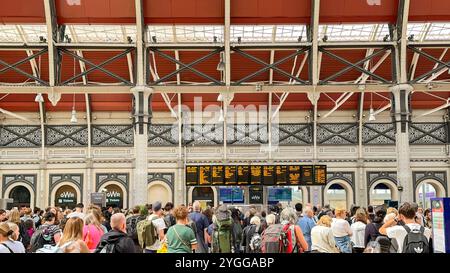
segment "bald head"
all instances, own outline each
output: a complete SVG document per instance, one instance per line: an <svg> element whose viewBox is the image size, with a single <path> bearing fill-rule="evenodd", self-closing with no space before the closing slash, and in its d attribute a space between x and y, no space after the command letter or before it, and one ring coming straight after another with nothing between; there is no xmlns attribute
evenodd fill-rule
<svg viewBox="0 0 450 273"><path fill-rule="evenodd" d="M116 213L111 216L111 228L117 230L124 232L126 232L126 222L125 215L122 213Z"/></svg>
<svg viewBox="0 0 450 273"><path fill-rule="evenodd" d="M193 210L197 212L200 212L201 208L201 203L199 201L195 201L193 204Z"/></svg>

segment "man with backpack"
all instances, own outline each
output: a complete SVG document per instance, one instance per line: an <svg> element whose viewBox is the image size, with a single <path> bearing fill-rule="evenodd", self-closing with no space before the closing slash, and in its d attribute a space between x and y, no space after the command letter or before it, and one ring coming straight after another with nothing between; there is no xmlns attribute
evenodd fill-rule
<svg viewBox="0 0 450 273"><path fill-rule="evenodd" d="M250 225L245 227L242 234L241 249L244 253L259 253L261 252L262 240L261 235L263 228L262 230L261 222L260 218L257 216L253 216L250 221Z"/></svg>
<svg viewBox="0 0 450 273"><path fill-rule="evenodd" d="M156 253L161 247L161 243L164 239L164 230L166 229L166 225L164 220L161 202L158 201L152 204L153 213L145 220L138 222L137 229L139 245L143 248L145 253Z"/></svg>
<svg viewBox="0 0 450 273"><path fill-rule="evenodd" d="M95 253L136 253L136 249L133 240L127 235L126 230L126 221L124 213L116 213L111 216L111 225L112 229L108 232L103 235L96 249L95 248Z"/></svg>
<svg viewBox="0 0 450 273"><path fill-rule="evenodd" d="M137 230L137 225L140 221L145 219L145 217L141 215L140 210L140 206L135 206L132 210L133 215L127 218L126 221L126 230L128 235L134 242L136 247L136 251L139 253L143 251L142 250L139 245Z"/></svg>
<svg viewBox="0 0 450 273"><path fill-rule="evenodd" d="M174 215L173 214L173 210L174 206L173 203L169 202L167 202L164 208L164 219L166 226L167 229L172 226L176 224L176 219Z"/></svg>
<svg viewBox="0 0 450 273"><path fill-rule="evenodd" d="M213 230L212 247L212 253L234 253L235 242L236 242L233 231L233 220L231 216L231 212L228 210L225 204L219 207L216 212L213 216L213 222L214 226Z"/></svg>
<svg viewBox="0 0 450 273"><path fill-rule="evenodd" d="M399 208L399 216L389 220L380 228L379 232L384 235L387 235L390 239L395 239L398 244L398 253L430 253L429 242L431 234L431 230L420 225L415 222L416 211L413 204L406 202ZM406 225L397 225L398 221L403 221Z"/></svg>

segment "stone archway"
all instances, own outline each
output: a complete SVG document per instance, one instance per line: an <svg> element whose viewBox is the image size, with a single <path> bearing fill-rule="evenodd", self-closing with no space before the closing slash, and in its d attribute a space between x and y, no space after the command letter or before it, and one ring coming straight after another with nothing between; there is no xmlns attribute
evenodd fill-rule
<svg viewBox="0 0 450 273"><path fill-rule="evenodd" d="M202 187L203 188L210 188L212 192L213 200L211 200L213 203L215 208L216 207L218 206L218 193L216 188L214 187ZM191 202L195 201L193 197L194 189L199 188L201 187L198 187L190 187L188 191L188 197L189 203L193 203Z"/></svg>
<svg viewBox="0 0 450 273"><path fill-rule="evenodd" d="M368 195L369 205L374 205L373 202L374 201L372 192L381 184L384 184L390 191L390 197L389 199L393 201L398 201L399 199L399 195L398 191L397 184L392 181L388 179L379 179L375 181L374 181L370 187L369 190Z"/></svg>
<svg viewBox="0 0 450 273"><path fill-rule="evenodd" d="M173 194L172 190L167 183L166 183L162 181L154 181L150 183L149 183L147 187L147 199L149 204L153 204L156 200L161 202L163 206L168 202L172 202L173 204Z"/></svg>
<svg viewBox="0 0 450 273"><path fill-rule="evenodd" d="M427 208L431 207L431 204L429 203L429 199L435 197L445 197L446 195L446 191L444 185L439 181L435 179L424 179L417 183L415 190L414 198L415 202L420 203L419 205L420 205ZM425 193L421 192L423 188L423 185L428 185L432 187L434 191L435 195L436 196L428 196L426 191ZM423 197L420 195L422 194L426 195ZM423 204L423 200L425 200L425 204Z"/></svg>
<svg viewBox="0 0 450 273"><path fill-rule="evenodd" d="M51 198L51 202L50 205L60 206L68 203L68 207L72 209L76 204L81 202L81 192L77 185L71 182L66 181L64 182L60 182L57 186L53 188L50 194ZM74 193L75 196L71 197L69 193ZM57 199L63 199L62 203ZM70 199L73 199L74 202L69 202ZM63 196L60 195L63 194ZM59 192L62 191L64 192Z"/></svg>
<svg viewBox="0 0 450 273"><path fill-rule="evenodd" d="M120 204L123 206L120 208L126 208L128 205L128 193L125 187L120 183L116 181L110 181L102 184L99 188L99 192L106 192L107 196L106 198L107 200L107 207L109 203L111 205L116 204Z"/></svg>
<svg viewBox="0 0 450 273"><path fill-rule="evenodd" d="M346 209L349 209L352 203L353 205L354 201L354 191L351 185L346 181L342 179L333 179L328 182L323 191L323 199L324 204L329 204L331 200L332 201L333 201L327 193L330 188L331 187L336 184L345 190L345 201Z"/></svg>
<svg viewBox="0 0 450 273"><path fill-rule="evenodd" d="M29 204L27 204L31 207L34 207L35 205L35 195L34 191L30 185L24 182L15 182L11 184L5 189L4 196L4 198L10 198L11 194L15 192L12 192L19 187L21 187L27 190L28 190L29 194Z"/></svg>

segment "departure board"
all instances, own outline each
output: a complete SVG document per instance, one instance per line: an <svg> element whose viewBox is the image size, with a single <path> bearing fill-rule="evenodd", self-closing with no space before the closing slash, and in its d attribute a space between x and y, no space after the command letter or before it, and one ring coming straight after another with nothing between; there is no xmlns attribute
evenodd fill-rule
<svg viewBox="0 0 450 273"><path fill-rule="evenodd" d="M304 185L312 185L314 184L313 177L313 166L311 165L304 165L306 166L301 166L301 184Z"/></svg>
<svg viewBox="0 0 450 273"><path fill-rule="evenodd" d="M234 185L237 183L236 176L236 167L238 166L232 165L228 165L230 166L225 166L225 175L224 179L225 185Z"/></svg>
<svg viewBox="0 0 450 273"><path fill-rule="evenodd" d="M212 185L223 185L224 181L224 166L220 165L215 165L211 166L211 179Z"/></svg>
<svg viewBox="0 0 450 273"><path fill-rule="evenodd" d="M193 186L197 185L198 179L198 167L200 166L186 166L186 185L189 186Z"/></svg>
<svg viewBox="0 0 450 273"><path fill-rule="evenodd" d="M291 165L289 166L288 167L288 184L291 185L300 185L301 181L300 172L300 166L298 165Z"/></svg>
<svg viewBox="0 0 450 273"><path fill-rule="evenodd" d="M276 171L276 185L286 185L287 183L287 166L285 165L278 165L275 167Z"/></svg>
<svg viewBox="0 0 450 273"><path fill-rule="evenodd" d="M320 185L325 185L326 183L326 165L315 165L314 168L314 180L315 184Z"/></svg>
<svg viewBox="0 0 450 273"><path fill-rule="evenodd" d="M262 166L260 165L253 165L255 166L250 166L250 183L253 185L259 185L261 184L262 174Z"/></svg>
<svg viewBox="0 0 450 273"><path fill-rule="evenodd" d="M210 185L211 183L211 166L200 166L199 168L198 177L199 185Z"/></svg>
<svg viewBox="0 0 450 273"><path fill-rule="evenodd" d="M271 165L263 165L263 185L274 185L275 179L275 166Z"/></svg>
<svg viewBox="0 0 450 273"><path fill-rule="evenodd" d="M250 172L249 167L248 165L240 165L238 166L237 167L237 181L238 185L248 185L249 183Z"/></svg>

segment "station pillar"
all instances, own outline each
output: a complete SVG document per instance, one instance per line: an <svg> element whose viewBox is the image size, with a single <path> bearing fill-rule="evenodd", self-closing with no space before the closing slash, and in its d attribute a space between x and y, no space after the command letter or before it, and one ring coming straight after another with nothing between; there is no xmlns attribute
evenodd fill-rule
<svg viewBox="0 0 450 273"><path fill-rule="evenodd" d="M390 88L392 95L392 102L391 111L396 128L396 144L397 166L397 176L399 196L399 201L400 203L413 201L413 191L412 174L410 160L409 130L409 126L411 114L410 103L410 96L413 89L411 85L405 84L400 84Z"/></svg>
<svg viewBox="0 0 450 273"><path fill-rule="evenodd" d="M148 154L148 126L150 123L152 115L151 108L151 101L153 89L146 86L136 86L131 89L133 96L133 112L134 134L134 152L135 156L134 169L134 180L130 183L131 189L130 187L129 202L130 206L147 204Z"/></svg>

